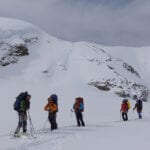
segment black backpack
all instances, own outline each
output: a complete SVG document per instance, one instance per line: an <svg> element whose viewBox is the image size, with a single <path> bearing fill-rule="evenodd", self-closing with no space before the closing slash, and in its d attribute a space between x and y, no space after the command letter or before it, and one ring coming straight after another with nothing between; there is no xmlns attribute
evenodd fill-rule
<svg viewBox="0 0 150 150"><path fill-rule="evenodd" d="M19 111L20 107L21 107L20 102L21 104L21 100L25 100L27 98L28 94L28 92L24 92L20 93L16 98L16 101L15 101L13 106L15 111Z"/></svg>

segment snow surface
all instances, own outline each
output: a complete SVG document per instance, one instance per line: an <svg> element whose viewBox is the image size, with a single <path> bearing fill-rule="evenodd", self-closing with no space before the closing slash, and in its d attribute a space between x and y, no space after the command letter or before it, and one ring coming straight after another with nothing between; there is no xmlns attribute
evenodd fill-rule
<svg viewBox="0 0 150 150"><path fill-rule="evenodd" d="M150 82L149 78L150 74L150 63L149 59L150 53L149 47L123 47L120 46L116 47L106 47L107 52L108 52L113 56L118 57L124 60L125 62L126 60L129 64L133 64L131 65L136 68L143 78L143 79L147 85L148 86L150 87Z"/></svg>
<svg viewBox="0 0 150 150"><path fill-rule="evenodd" d="M22 22L21 24L14 20L9 22L13 27L2 27L7 25L5 21L0 19L0 21L5 23L0 25L0 30L6 29L10 31L12 28L11 35L14 35L14 31L18 35L23 35L27 33L29 35L30 31L34 29L34 35L39 37L40 41L34 45L30 45L30 53L29 57L23 57L17 64L13 64L9 66L0 68L0 88L1 94L0 116L1 120L0 131L0 149L3 150L74 150L79 149L89 150L93 149L98 150L100 149L105 150L121 150L132 149L141 150L149 150L150 144L149 136L150 124L150 103L144 103L143 118L142 120L137 119L137 113L132 111L132 109L129 112L129 121L125 122L121 121L120 112L120 107L122 99L118 97L111 92L103 92L87 84L87 81L103 76L112 76L113 74L106 69L104 64L100 71L97 67L86 60L88 59L92 59L96 53L103 63L107 55L99 56L98 51L93 52L90 48L88 50L87 45L94 45L82 42L74 43L63 41L52 37L37 29L35 30L33 26ZM32 139L28 138L12 139L11 137L17 125L17 113L14 111L12 106L16 96L21 92L26 90L32 95L31 102L31 108L30 112L36 133L37 139ZM142 70L143 62L149 48L138 48L136 55L136 59L132 59L134 55L130 55L130 53L136 54L134 53L137 48L116 47L107 47L101 45L97 46L109 52L110 54L129 61L132 64ZM42 109L47 102L47 99L52 92L58 94L59 100L59 111L57 117L58 127L58 131L50 131L50 126L47 120L47 113ZM74 114L70 111L74 102L75 96L80 96L84 97L85 103L85 107L84 118L86 126L84 127L76 127L76 122ZM134 107L135 101L131 100L132 108ZM127 50L129 55L127 53L123 54L124 50ZM28 132L30 132L30 128L28 123ZM135 76L135 81L140 80ZM15 37L11 39L15 42ZM98 77L96 72L97 72L98 71L99 75ZM121 49L121 53L117 52ZM138 67L137 61L140 65ZM134 78L132 75L130 77Z"/></svg>

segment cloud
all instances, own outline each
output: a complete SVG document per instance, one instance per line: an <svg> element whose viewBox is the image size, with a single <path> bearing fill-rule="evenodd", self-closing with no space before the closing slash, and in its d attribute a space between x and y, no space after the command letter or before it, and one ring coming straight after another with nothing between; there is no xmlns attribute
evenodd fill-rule
<svg viewBox="0 0 150 150"><path fill-rule="evenodd" d="M21 19L32 23L37 25L42 28L50 34L63 39L71 41L87 41L94 42L107 45L116 45L137 46L141 46L150 45L150 35L149 31L150 21L149 19L150 15L150 4L149 0L91 0L42 0L11 0L11 5L9 0L0 0L0 16L7 17L11 17Z"/></svg>

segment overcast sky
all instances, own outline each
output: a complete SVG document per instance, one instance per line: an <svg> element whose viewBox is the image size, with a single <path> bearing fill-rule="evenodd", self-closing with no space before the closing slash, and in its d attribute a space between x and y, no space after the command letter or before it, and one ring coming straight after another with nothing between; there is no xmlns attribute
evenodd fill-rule
<svg viewBox="0 0 150 150"><path fill-rule="evenodd" d="M59 38L70 41L88 41L106 45L115 45L138 46L145 46L150 45L150 0L0 0L0 17L11 17L24 20L32 23L40 27L50 34Z"/></svg>

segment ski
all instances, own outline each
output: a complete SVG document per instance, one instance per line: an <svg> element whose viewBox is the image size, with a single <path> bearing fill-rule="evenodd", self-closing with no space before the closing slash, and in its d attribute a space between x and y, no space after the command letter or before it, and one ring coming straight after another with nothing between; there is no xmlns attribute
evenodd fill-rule
<svg viewBox="0 0 150 150"><path fill-rule="evenodd" d="M13 135L9 138L14 139L36 139L37 137L38 136L27 134L16 134L18 135Z"/></svg>

